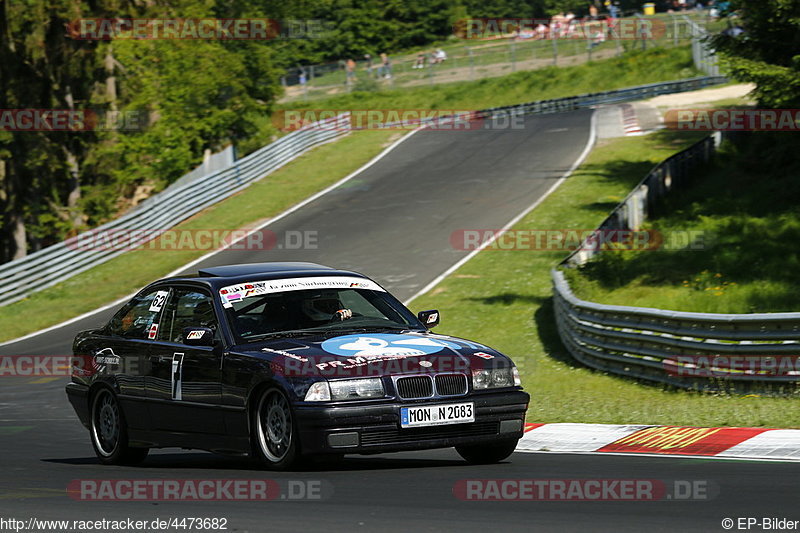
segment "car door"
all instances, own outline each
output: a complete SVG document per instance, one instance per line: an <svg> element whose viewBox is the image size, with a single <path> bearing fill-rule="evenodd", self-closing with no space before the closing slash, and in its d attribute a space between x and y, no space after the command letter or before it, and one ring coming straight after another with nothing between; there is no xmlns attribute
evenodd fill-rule
<svg viewBox="0 0 800 533"><path fill-rule="evenodd" d="M106 327L92 340L94 361L99 370L112 374L118 388L120 401L130 427L140 429L149 429L149 412L146 405L145 376L153 328L157 328L162 306L166 298L167 292L156 288L136 296L117 312Z"/></svg>
<svg viewBox="0 0 800 533"><path fill-rule="evenodd" d="M223 350L220 342L215 346L191 346L184 344L183 329L187 327L208 327L215 331L215 335L218 340L220 333L210 294L197 287L177 285L171 289L154 342L150 347L146 385L146 391L152 423L157 430L176 432L224 434L223 416L220 407L221 393L220 377Z"/></svg>

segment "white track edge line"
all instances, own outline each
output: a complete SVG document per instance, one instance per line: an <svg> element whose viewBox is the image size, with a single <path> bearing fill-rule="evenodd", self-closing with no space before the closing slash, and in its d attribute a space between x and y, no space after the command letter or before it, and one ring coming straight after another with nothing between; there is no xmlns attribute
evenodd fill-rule
<svg viewBox="0 0 800 533"><path fill-rule="evenodd" d="M252 234L300 209L309 203L330 192L371 167L402 143L423 128L418 128L411 131L393 143L372 159L355 171L319 192L315 193L276 216L267 220L256 227L249 229L243 239ZM130 300L138 291L137 291L98 308L65 321L11 340L0 342L0 347L26 340L63 327L84 319ZM186 264L162 277L168 277L173 276L227 249L235 243L231 242Z"/></svg>
<svg viewBox="0 0 800 533"><path fill-rule="evenodd" d="M483 243L477 248L461 259L404 302L407 307L414 300L432 289L450 275L499 238L501 232L508 230L537 207L567 179L580 166L591 151L596 141L596 113L593 109L590 124L590 135L586 145L583 151L568 170L541 196L531 205L515 217L489 239Z"/></svg>

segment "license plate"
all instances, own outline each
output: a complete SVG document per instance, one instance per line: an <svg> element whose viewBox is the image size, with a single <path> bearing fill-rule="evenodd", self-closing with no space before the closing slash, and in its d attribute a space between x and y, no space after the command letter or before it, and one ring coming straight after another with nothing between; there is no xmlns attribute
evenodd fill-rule
<svg viewBox="0 0 800 533"><path fill-rule="evenodd" d="M473 402L466 403L435 405L428 405L416 407L403 407L400 412L401 418L401 427L406 428L432 426L475 422Z"/></svg>

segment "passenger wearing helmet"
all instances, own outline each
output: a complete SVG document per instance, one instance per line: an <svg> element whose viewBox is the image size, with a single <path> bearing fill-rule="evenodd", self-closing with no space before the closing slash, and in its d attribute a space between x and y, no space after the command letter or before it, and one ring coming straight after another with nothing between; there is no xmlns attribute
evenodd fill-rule
<svg viewBox="0 0 800 533"><path fill-rule="evenodd" d="M335 291L327 291L319 293L315 293L306 298L302 303L301 308L304 315L318 325L335 321L342 321L351 318L353 315L351 310L344 307Z"/></svg>

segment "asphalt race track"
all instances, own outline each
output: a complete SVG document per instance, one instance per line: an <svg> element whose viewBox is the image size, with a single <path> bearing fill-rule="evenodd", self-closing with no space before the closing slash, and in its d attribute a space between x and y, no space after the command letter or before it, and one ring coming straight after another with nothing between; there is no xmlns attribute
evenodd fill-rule
<svg viewBox="0 0 800 533"><path fill-rule="evenodd" d="M0 389L0 515L26 521L30 518L70 520L132 519L145 520L198 517L228 519L228 531L349 530L360 531L512 530L545 531L723 531L723 518L796 518L799 464L649 457L517 453L502 465L468 466L451 450L348 458L337 464L324 464L299 472L278 474L256 470L246 459L175 450L154 451L142 467L100 467L93 453L88 436L65 399L63 378L5 378ZM282 246L287 231L314 232L316 249L229 250L208 258L201 266L276 260L301 260L361 271L382 283L401 299L409 298L468 253L451 247L450 234L461 229L499 229L538 199L578 159L590 135L590 111L526 118L523 130L420 131L356 178L268 227ZM461 501L452 491L459 482L478 479L572 479L653 480L673 487L675 480L702 483L707 497L698 500L529 502ZM298 495L299 501L144 502L140 501L106 502L79 501L66 492L71 480L275 479L285 496ZM51 332L0 347L0 354L69 354L74 333L106 321L108 310ZM319 496L311 500L289 491L289 483L296 487L315 487Z"/></svg>

